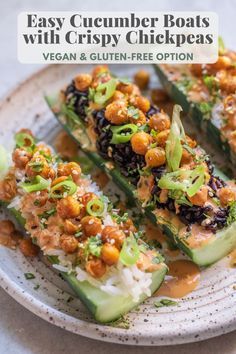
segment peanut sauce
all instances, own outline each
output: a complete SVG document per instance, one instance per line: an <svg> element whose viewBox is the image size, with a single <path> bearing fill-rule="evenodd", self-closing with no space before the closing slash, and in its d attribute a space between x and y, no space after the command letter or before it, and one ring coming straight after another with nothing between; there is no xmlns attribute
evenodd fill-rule
<svg viewBox="0 0 236 354"><path fill-rule="evenodd" d="M195 290L199 283L200 277L200 270L198 266L191 261L187 260L176 260L168 264L169 270L168 274L171 278L169 277L164 281L160 288L155 294L157 296L166 296L172 298L180 298L185 296Z"/></svg>

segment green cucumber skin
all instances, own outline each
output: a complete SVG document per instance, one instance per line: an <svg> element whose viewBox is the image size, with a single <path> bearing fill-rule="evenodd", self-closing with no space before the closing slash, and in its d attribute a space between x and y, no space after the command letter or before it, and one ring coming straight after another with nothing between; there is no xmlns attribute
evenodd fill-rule
<svg viewBox="0 0 236 354"><path fill-rule="evenodd" d="M228 254L234 247L236 243L236 240L234 236L234 233L230 233L230 237L228 234L227 229L222 232L222 231L216 234L216 239L208 245L202 247L197 249L190 248L185 241L178 237L178 234L174 234L172 228L168 226L168 224L163 225L159 225L155 215L150 209L146 208L145 213L147 216L153 223L158 225L172 242L177 246L195 263L200 266L207 266L214 263L220 259ZM135 201L137 206L140 208L140 203L135 197L134 192L135 188L121 175L117 168L111 170L104 168L106 161L103 159L95 152L91 153L85 150L83 150L87 155L97 166L105 171L123 191ZM80 142L75 137L66 124L62 123L59 116L52 111L58 121L62 126L75 141L80 145ZM52 109L52 102L55 102L53 98L47 97L46 96L46 100L50 108ZM224 179L229 179L220 171L215 170L220 177ZM217 248L219 244L222 249L215 251L215 244ZM236 223L232 224L235 233L236 235ZM222 239L221 244L218 240L218 234L219 234ZM204 256L206 252L209 253L208 257ZM228 237L224 237L224 233L226 233ZM114 175L114 170L116 172Z"/></svg>
<svg viewBox="0 0 236 354"><path fill-rule="evenodd" d="M193 121L197 126L199 130L203 130L207 137L210 137L211 141L213 142L215 147L219 150L223 151L231 163L236 167L236 155L230 147L227 141L223 141L221 137L221 133L219 129L212 119L205 119L203 114L199 108L195 104L188 101L187 97L173 82L169 81L167 76L160 66L154 65L155 70L163 86L168 93L170 97L175 101L173 102L180 104L185 112L189 114Z"/></svg>
<svg viewBox="0 0 236 354"><path fill-rule="evenodd" d="M120 317L136 307L147 299L147 297L144 293L141 297L138 303L135 303L131 297L116 296L112 296L93 286L86 281L80 282L73 273L69 274L62 272L60 273L64 279L70 286L74 291L81 301L88 309L95 319L97 321L101 323L108 323L116 320L120 318ZM162 283L166 274L168 269L164 263L163 266L158 270L152 273L151 294L154 294L158 289ZM10 207L9 211L16 220L21 227L24 227L25 221L18 210ZM55 257L48 257L51 263L56 263ZM0 206L8 207L7 206L8 203L0 201Z"/></svg>

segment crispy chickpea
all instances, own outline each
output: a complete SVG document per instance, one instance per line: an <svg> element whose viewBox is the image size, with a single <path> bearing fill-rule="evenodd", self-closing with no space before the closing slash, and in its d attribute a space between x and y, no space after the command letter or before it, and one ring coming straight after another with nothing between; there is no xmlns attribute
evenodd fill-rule
<svg viewBox="0 0 236 354"><path fill-rule="evenodd" d="M15 232L16 231L15 226L12 221L8 220L1 220L0 223L0 227L1 233L7 234L9 235Z"/></svg>
<svg viewBox="0 0 236 354"><path fill-rule="evenodd" d="M10 201L14 196L15 197L17 192L17 188L16 179L14 174L9 173L1 182L0 180L0 200Z"/></svg>
<svg viewBox="0 0 236 354"><path fill-rule="evenodd" d="M146 113L150 108L150 102L146 97L142 96L135 96L130 99L131 104L132 104L143 112Z"/></svg>
<svg viewBox="0 0 236 354"><path fill-rule="evenodd" d="M151 101L155 104L156 104L168 101L169 99L169 97L165 90L157 88L156 89L152 89L151 92Z"/></svg>
<svg viewBox="0 0 236 354"><path fill-rule="evenodd" d="M44 156L40 155L36 155L38 156L35 156L27 163L26 168L26 173L28 177L33 177L37 175L39 175L45 178L49 178L53 179L55 176L55 171L48 165L47 161Z"/></svg>
<svg viewBox="0 0 236 354"><path fill-rule="evenodd" d="M93 200L98 198L96 194L91 192L87 192L89 193L86 193L82 196L81 201L84 206L86 206L89 201Z"/></svg>
<svg viewBox="0 0 236 354"><path fill-rule="evenodd" d="M36 146L34 150L34 154L38 153L36 154L40 155L40 153L42 153L48 156L51 156L51 152L52 153L50 148L44 144L40 144Z"/></svg>
<svg viewBox="0 0 236 354"><path fill-rule="evenodd" d="M105 274L106 270L106 265L101 259L95 258L91 260L90 260L86 263L85 268L88 273L95 278L100 278Z"/></svg>
<svg viewBox="0 0 236 354"><path fill-rule="evenodd" d="M38 246L33 244L31 239L21 239L19 243L19 248L21 252L22 252L24 256L28 257L32 257L36 256L39 252L39 248Z"/></svg>
<svg viewBox="0 0 236 354"><path fill-rule="evenodd" d="M79 216L80 214L80 203L72 196L68 196L65 198L60 199L57 203L57 209L58 215L64 219L69 218L75 218Z"/></svg>
<svg viewBox="0 0 236 354"><path fill-rule="evenodd" d="M192 197L188 197L189 201L193 204L199 206L203 206L207 200L208 196L208 187L206 186L202 186L200 190L194 195Z"/></svg>
<svg viewBox="0 0 236 354"><path fill-rule="evenodd" d="M202 64L191 64L190 66L190 70L191 72L194 76L201 77L202 75L202 71L203 69Z"/></svg>
<svg viewBox="0 0 236 354"><path fill-rule="evenodd" d="M161 131L154 137L156 138L154 138L157 143L157 145L164 148L166 144L166 142L168 138L170 130L168 129L166 130Z"/></svg>
<svg viewBox="0 0 236 354"><path fill-rule="evenodd" d="M132 150L136 153L141 155L145 155L148 149L148 148L152 141L152 137L148 134L142 131L137 133L132 136L131 141Z"/></svg>
<svg viewBox="0 0 236 354"><path fill-rule="evenodd" d="M137 118L129 117L130 122L137 125L137 126L141 126L145 124L147 120L147 119L144 113L140 110L139 111L139 117Z"/></svg>
<svg viewBox="0 0 236 354"><path fill-rule="evenodd" d="M197 142L193 139L186 135L186 139L187 143L189 146L189 147L194 148L197 146Z"/></svg>
<svg viewBox="0 0 236 354"><path fill-rule="evenodd" d="M230 68L232 65L231 59L228 57L224 55L221 56L220 55L216 63L210 65L211 69L215 70L218 71L216 70L226 69Z"/></svg>
<svg viewBox="0 0 236 354"><path fill-rule="evenodd" d="M102 74L109 73L109 69L107 65L99 65L97 66L93 69L92 74L93 78L94 78Z"/></svg>
<svg viewBox="0 0 236 354"><path fill-rule="evenodd" d="M73 235L77 232L78 228L78 226L76 225L71 221L67 219L66 221L65 219L64 226L64 230L66 234Z"/></svg>
<svg viewBox="0 0 236 354"><path fill-rule="evenodd" d="M76 238L70 235L63 234L60 238L60 243L62 250L69 254L76 252L76 251L78 248L78 242Z"/></svg>
<svg viewBox="0 0 236 354"><path fill-rule="evenodd" d="M103 230L102 231L101 238L104 244L105 243L114 243L114 246L118 248L119 249L121 248L125 239L125 233L120 229L116 226L105 226Z"/></svg>
<svg viewBox="0 0 236 354"><path fill-rule="evenodd" d="M112 97L112 101L121 100L125 100L125 96L124 93L120 92L122 91L116 90L113 95Z"/></svg>
<svg viewBox="0 0 236 354"><path fill-rule="evenodd" d="M111 103L106 107L105 114L106 119L112 123L116 125L119 125L127 122L128 120L128 115L127 102L120 100L119 101L115 101Z"/></svg>
<svg viewBox="0 0 236 354"><path fill-rule="evenodd" d="M236 198L235 193L230 187L224 187L220 189L218 194L220 201L222 205L222 206L226 206L230 204L235 201Z"/></svg>
<svg viewBox="0 0 236 354"><path fill-rule="evenodd" d="M16 167L20 169L24 169L25 167L32 157L32 153L31 153L27 151L23 148L17 148L13 151L12 158L13 162L14 162Z"/></svg>
<svg viewBox="0 0 236 354"><path fill-rule="evenodd" d="M102 223L100 219L92 216L86 216L81 219L81 221L82 229L86 237L95 236L100 233L102 232Z"/></svg>
<svg viewBox="0 0 236 354"><path fill-rule="evenodd" d="M134 81L141 90L146 89L148 86L150 79L150 74L145 70L139 70L134 76Z"/></svg>
<svg viewBox="0 0 236 354"><path fill-rule="evenodd" d="M101 258L105 263L106 264L110 266L115 264L118 262L119 258L119 250L114 246L109 243L105 243L102 247L101 252Z"/></svg>
<svg viewBox="0 0 236 354"><path fill-rule="evenodd" d="M34 193L35 197L34 201L34 205L39 206L41 207L45 205L48 200L49 196L49 194L47 190L44 190L40 191L36 192L38 193Z"/></svg>
<svg viewBox="0 0 236 354"><path fill-rule="evenodd" d="M125 234L129 235L130 231L131 232L133 233L137 231L136 227L134 225L133 221L130 219L128 219L120 225L120 227L124 232Z"/></svg>
<svg viewBox="0 0 236 354"><path fill-rule="evenodd" d="M193 158L191 154L185 149L183 149L181 160L181 165L185 165L190 164L193 160Z"/></svg>
<svg viewBox="0 0 236 354"><path fill-rule="evenodd" d="M74 79L75 84L75 88L80 91L86 91L88 89L92 82L92 76L89 74L78 74Z"/></svg>
<svg viewBox="0 0 236 354"><path fill-rule="evenodd" d="M150 128L151 128L158 131L162 131L170 128L170 120L169 116L165 113L164 112L160 112L155 114L150 117L149 124Z"/></svg>
<svg viewBox="0 0 236 354"><path fill-rule="evenodd" d="M78 183L80 179L81 173L81 169L79 165L75 162L70 162L65 164L61 163L58 166L58 176L70 176L70 174L72 178L75 183Z"/></svg>
<svg viewBox="0 0 236 354"><path fill-rule="evenodd" d="M166 162L166 158L165 151L164 149L160 147L149 149L145 155L145 159L147 166L152 167L158 167L162 165Z"/></svg>
<svg viewBox="0 0 236 354"><path fill-rule="evenodd" d="M138 86L135 85L131 83L127 84L121 83L119 83L117 87L117 89L126 95L130 96L131 95L140 95L140 91L138 87Z"/></svg>

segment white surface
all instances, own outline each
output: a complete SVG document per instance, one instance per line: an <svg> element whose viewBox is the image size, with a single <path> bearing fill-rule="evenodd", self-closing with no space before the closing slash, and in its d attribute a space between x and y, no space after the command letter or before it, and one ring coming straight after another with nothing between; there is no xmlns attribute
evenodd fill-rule
<svg viewBox="0 0 236 354"><path fill-rule="evenodd" d="M221 26L220 30L228 45L233 47L234 43L234 36L230 35L235 32L235 1L202 1L199 6L200 1L156 1L158 0L141 2L134 1L127 3L128 1L110 2L108 6L107 1L77 1L75 7L75 2L71 1L62 1L58 2L54 1L31 1L26 0L22 1L9 0L0 4L1 21L0 26L1 54L0 61L1 68L0 95L4 94L13 86L37 68L33 65L28 66L18 63L16 57L16 17L17 13L23 10L31 10L35 9L40 10L82 10L141 10L213 10L219 13ZM0 353L78 353L104 353L112 351L115 353L125 353L128 349L118 345L114 345L97 342L80 337L59 329L37 318L19 305L0 289L0 302L1 308L0 325L1 329L0 336ZM235 332L221 337L200 343L176 347L174 352L181 353L227 353L236 353L236 343ZM128 347L130 353L134 352L139 353L161 353L165 354L173 352L173 348L136 348Z"/></svg>

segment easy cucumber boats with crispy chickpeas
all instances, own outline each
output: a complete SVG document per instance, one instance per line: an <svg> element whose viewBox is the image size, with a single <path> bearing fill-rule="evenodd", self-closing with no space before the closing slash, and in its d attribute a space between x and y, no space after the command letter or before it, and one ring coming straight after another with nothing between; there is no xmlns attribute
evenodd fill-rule
<svg viewBox="0 0 236 354"><path fill-rule="evenodd" d="M140 234L127 214L121 215L112 205L89 177L82 174L80 166L74 162L62 162L45 143L37 143L30 130L23 130L16 134L16 146L12 155L13 164L8 170L6 153L1 146L1 161L0 200L14 215L30 236L33 243L39 246L43 253L53 263L53 267L60 271L64 278L74 290L77 295L90 311L96 320L100 322L108 322L116 320L149 297L159 288L167 271L167 267L162 256L140 239Z"/></svg>
<svg viewBox="0 0 236 354"><path fill-rule="evenodd" d="M193 120L207 136L216 147L221 149L225 152L232 164L233 170L236 168L236 97L235 93L236 89L236 71L235 67L236 61L236 53L225 49L222 40L219 41L219 57L216 63L212 64L170 65L154 65L159 78L167 92L176 103L180 104Z"/></svg>
<svg viewBox="0 0 236 354"><path fill-rule="evenodd" d="M166 113L151 105L149 100L141 95L139 88L135 85L125 80L114 77L106 66L100 66L95 68L91 74L80 74L75 77L70 84L57 95L46 97L47 101L60 123L80 145L89 158L93 160L99 167L106 171L127 194L135 198L136 202L193 261L199 265L204 266L214 263L232 250L236 242L236 188L233 181L227 181L224 175L216 171L209 158L196 142L185 134L180 118L180 106L175 106L171 123L169 116Z"/></svg>

